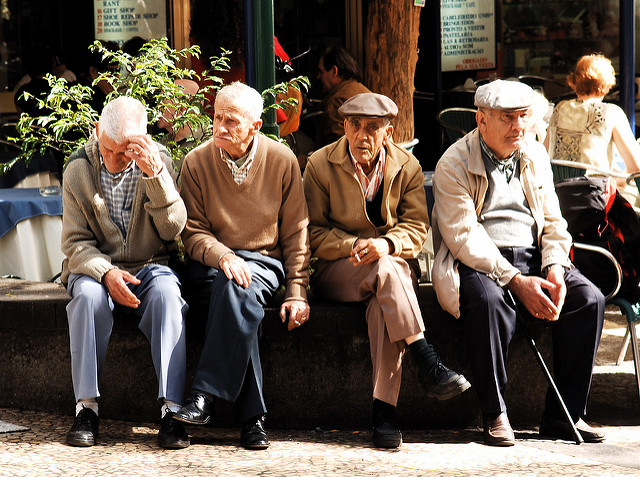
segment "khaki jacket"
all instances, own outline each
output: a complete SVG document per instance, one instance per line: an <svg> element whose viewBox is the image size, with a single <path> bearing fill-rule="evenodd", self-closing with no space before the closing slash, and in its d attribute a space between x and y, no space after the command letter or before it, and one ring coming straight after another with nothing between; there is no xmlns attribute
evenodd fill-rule
<svg viewBox="0 0 640 477"><path fill-rule="evenodd" d="M458 319L460 315L459 304L459 293L460 281L456 265L460 262L488 276L504 288L519 271L504 258L479 221L488 185L487 176L482 158L478 130L476 129L450 147L438 162L433 181L435 204L432 219L435 257L432 274L432 280L441 306ZM534 143L525 146L523 158L520 162L520 177L525 195L537 226L537 243L542 255L542 269L555 263L570 267L569 252L572 240L565 221L562 217L554 187L549 158L542 144Z"/></svg>
<svg viewBox="0 0 640 477"><path fill-rule="evenodd" d="M304 173L304 188L310 216L310 243L313 256L323 260L335 260L349 256L355 242L358 238L384 237L393 243L394 250L392 255L407 259L416 257L426 239L428 228L428 218L422 170L416 158L405 150L393 144L388 145L383 187L382 216L385 223L382 227L376 227L367 217L365 199L353 165L347 151L346 136L315 152L311 157Z"/></svg>

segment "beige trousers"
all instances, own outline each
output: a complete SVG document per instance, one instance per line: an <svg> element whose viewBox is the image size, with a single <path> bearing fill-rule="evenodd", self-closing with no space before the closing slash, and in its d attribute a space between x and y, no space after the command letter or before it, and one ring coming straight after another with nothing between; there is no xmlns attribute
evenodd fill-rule
<svg viewBox="0 0 640 477"><path fill-rule="evenodd" d="M347 258L329 262L320 262L312 276L312 283L314 295L331 300L346 302L363 301L367 306L366 311L371 357L373 368L373 397L396 406L401 383L402 361L405 348L404 339L424 331L424 324L414 288L416 274L404 259L391 256L384 256L374 264L355 266L349 262Z"/></svg>

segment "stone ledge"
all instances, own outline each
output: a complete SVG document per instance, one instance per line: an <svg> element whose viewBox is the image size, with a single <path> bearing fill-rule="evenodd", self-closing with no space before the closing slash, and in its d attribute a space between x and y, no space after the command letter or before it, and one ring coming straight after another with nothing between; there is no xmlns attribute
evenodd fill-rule
<svg viewBox="0 0 640 477"><path fill-rule="evenodd" d="M266 311L261 342L261 353L270 426L286 428L360 428L369 426L371 402L371 364L363 305L334 303L312 300L311 320L304 326L289 333L280 321L277 307L269 307ZM69 297L61 285L0 278L0 342L4 350L0 355L0 406L70 413L74 409L65 307ZM147 341L131 321L117 319L101 384L101 416L125 419L156 419L157 407L155 400L157 388ZM406 359L399 404L400 416L406 428L445 428L478 425L480 421L478 400L473 389L454 399L442 402L425 398L411 359ZM511 421L516 425L535 425L542 410L546 383L523 337L517 332L510 351L510 386L507 393ZM430 284L420 284L419 299L427 330L427 335L446 364L472 379L468 356L461 335L460 324L440 308ZM187 384L191 383L202 346L202 330L206 314L194 309L187 322L188 352L188 369ZM545 326L536 324L530 328L545 356L550 353L550 334ZM222 402L218 407L215 425L233 425L233 406Z"/></svg>

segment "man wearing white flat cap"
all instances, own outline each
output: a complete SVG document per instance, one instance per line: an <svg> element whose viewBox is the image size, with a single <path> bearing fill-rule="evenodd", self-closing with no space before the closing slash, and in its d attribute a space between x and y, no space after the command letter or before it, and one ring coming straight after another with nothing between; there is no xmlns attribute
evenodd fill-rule
<svg viewBox="0 0 640 477"><path fill-rule="evenodd" d="M402 436L394 416L400 388L402 359L406 347L410 349L428 396L443 400L454 397L469 388L469 382L463 376L447 368L424 337L424 324L415 291L419 269L416 258L427 236L428 219L422 170L416 158L392 142L393 127L389 121L397 115L397 106L389 97L373 93L364 93L351 97L338 109L344 120L345 137L313 153L305 170L304 186L310 217L309 233L312 255L318 258L311 281L314 294L336 301L365 302L373 370L373 441L377 447L394 448L401 444Z"/></svg>
<svg viewBox="0 0 640 477"><path fill-rule="evenodd" d="M510 446L516 443L503 396L507 383L506 364L509 345L515 329L516 312L506 295L508 289L515 296L519 309L535 318L552 322L555 382L580 433L586 442L600 442L604 435L584 422L593 366L603 324L604 298L598 289L574 268L569 259L571 239L555 193L549 159L543 146L535 141L525 142L525 132L534 99L534 91L523 83L498 80L477 88L475 97L477 128L451 146L440 159L435 171L433 224L435 257L432 277L439 301L443 308L462 321L464 335L471 353L475 387L479 395L484 421L484 440L487 445ZM540 429L540 435L557 438L572 439L570 425L564 421L562 411L553 394L548 391Z"/></svg>

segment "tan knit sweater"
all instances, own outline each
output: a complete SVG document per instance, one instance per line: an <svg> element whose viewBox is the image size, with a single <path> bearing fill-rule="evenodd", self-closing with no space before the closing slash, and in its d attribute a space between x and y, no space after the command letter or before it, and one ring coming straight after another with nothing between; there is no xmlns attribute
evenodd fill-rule
<svg viewBox="0 0 640 477"><path fill-rule="evenodd" d="M144 266L150 263L168 264L168 254L164 242L171 241L178 237L186 221L186 210L169 172L172 168L171 160L166 149L157 143L165 167L157 177L149 178L143 175L136 186L130 222L126 240L109 214L100 182L100 161L97 140L94 133L84 147L75 152L68 161L63 177L63 211L62 250L65 255L61 280L66 284L69 273L83 274L100 281L105 273L116 266L135 274Z"/></svg>
<svg viewBox="0 0 640 477"><path fill-rule="evenodd" d="M286 299L306 299L306 288L309 280L308 267L310 254L307 229L308 216L299 167L295 156L288 147L260 134L256 156L245 181L239 185L233 179L231 172L221 157L220 151L211 139L192 151L186 156L181 173L181 194L187 208L188 220L182 237L186 250L190 257L206 265L217 268L220 257L225 253L234 250L255 251L282 261L286 276Z"/></svg>

